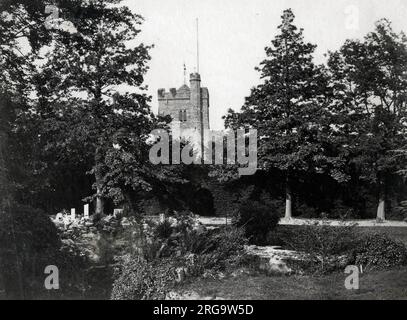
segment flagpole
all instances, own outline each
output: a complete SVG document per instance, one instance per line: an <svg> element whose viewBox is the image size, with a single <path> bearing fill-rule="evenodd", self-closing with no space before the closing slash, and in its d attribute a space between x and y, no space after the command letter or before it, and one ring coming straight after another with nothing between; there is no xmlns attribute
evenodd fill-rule
<svg viewBox="0 0 407 320"><path fill-rule="evenodd" d="M200 19L196 18L196 25L197 41L197 73L201 72L200 71L199 68L200 70L199 59L199 20Z"/></svg>
<svg viewBox="0 0 407 320"><path fill-rule="evenodd" d="M184 85L186 85L186 65L184 61Z"/></svg>

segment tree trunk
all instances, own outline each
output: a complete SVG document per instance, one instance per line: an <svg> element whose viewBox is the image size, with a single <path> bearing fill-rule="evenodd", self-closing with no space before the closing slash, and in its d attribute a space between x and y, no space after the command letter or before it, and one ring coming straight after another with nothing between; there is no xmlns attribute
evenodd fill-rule
<svg viewBox="0 0 407 320"><path fill-rule="evenodd" d="M103 215L104 213L104 201L101 195L101 191L99 187L97 187L96 207L95 210L96 215Z"/></svg>
<svg viewBox="0 0 407 320"><path fill-rule="evenodd" d="M3 98L0 92L0 191L1 197L0 206L4 207L6 204L6 202L10 200L10 194L11 192L9 182L7 178L6 154L7 150L7 121L6 106L6 102Z"/></svg>
<svg viewBox="0 0 407 320"><path fill-rule="evenodd" d="M290 184L290 180L288 175L287 173L286 184L286 199L285 218L287 219L291 219L292 217L292 193Z"/></svg>
<svg viewBox="0 0 407 320"><path fill-rule="evenodd" d="M95 214L100 216L104 215L104 200L102 196L102 178L103 176L101 170L101 164L102 158L101 153L99 148L97 148L95 156L95 170L96 190L96 199Z"/></svg>
<svg viewBox="0 0 407 320"><path fill-rule="evenodd" d="M384 222L385 220L385 200L381 198L380 200L379 198L379 203L377 211L377 221L380 222Z"/></svg>
<svg viewBox="0 0 407 320"><path fill-rule="evenodd" d="M9 192L10 192L7 179L7 174L5 156L5 135L0 130L0 192L2 196L0 202L0 206L4 206L6 204L4 203L9 197Z"/></svg>
<svg viewBox="0 0 407 320"><path fill-rule="evenodd" d="M380 179L379 184L379 202L377 210L377 221L380 222L384 222L385 220L385 210L386 192L385 183L383 179Z"/></svg>

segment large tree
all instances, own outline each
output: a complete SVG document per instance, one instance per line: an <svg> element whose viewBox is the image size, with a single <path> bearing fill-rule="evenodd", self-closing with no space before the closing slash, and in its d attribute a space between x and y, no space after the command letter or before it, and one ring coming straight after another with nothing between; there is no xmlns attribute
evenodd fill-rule
<svg viewBox="0 0 407 320"><path fill-rule="evenodd" d="M331 53L328 64L332 75L332 81L334 92L333 111L335 115L336 135L342 138L342 148L340 152L348 161L349 168L355 168L360 179L369 183L376 189L378 199L377 220L385 220L385 204L392 187L396 184L397 172L402 169L402 158L397 156L394 152L405 146L407 134L406 118L407 114L407 38L403 33L397 34L393 31L390 22L386 20L380 20L376 25L376 29L365 37L362 41L356 40L348 40L338 52Z"/></svg>
<svg viewBox="0 0 407 320"><path fill-rule="evenodd" d="M324 170L331 160L325 154L325 147L324 134L328 129L324 106L328 103L327 93L327 80L324 68L313 63L313 54L316 46L304 41L303 30L297 28L294 24L294 13L290 10L285 10L282 17L282 24L278 27L279 32L269 47L266 47L266 58L257 69L261 75L262 83L253 89L240 114L235 114L231 110L226 118L226 125L233 128L242 127L258 129L259 145L258 153L260 169L270 171L276 168L284 173L286 190L286 218L292 218L292 185L300 173L309 171L318 172Z"/></svg>
<svg viewBox="0 0 407 320"><path fill-rule="evenodd" d="M148 69L149 53L150 47L138 42L138 36L143 18L132 12L118 0L83 0L71 2L75 8L71 11L62 8L60 14L64 18L70 19L74 26L71 30L58 30L50 51L46 58L47 62L37 78L39 102L38 109L44 129L44 134L49 138L48 145L63 156L69 157L75 149L83 158L91 157L93 164L89 171L94 175L96 192L96 214L103 214L103 199L106 182L105 176L110 172L105 162L106 156L114 154L114 147L121 148L116 142L119 135L128 135L134 145L143 144L153 126L155 119L148 105L150 97L145 94L144 75ZM131 87L131 93L124 90Z"/></svg>
<svg viewBox="0 0 407 320"><path fill-rule="evenodd" d="M14 134L16 126L16 119L31 107L30 94L32 90L33 59L39 51L40 47L49 41L50 36L44 24L46 18L45 7L45 1L39 0L1 0L0 5L0 221L0 232L3 237L0 248L1 264L0 285L5 285L6 293L10 294L10 288L16 285L15 297L23 298L27 290L24 285L28 279L25 272L28 268L24 257L34 253L27 248L23 240L28 234L33 236L38 230L31 229L31 224L27 225L22 224L19 215L15 200L14 193L16 182L11 172L11 165L25 165L21 163L16 164L12 163L14 148ZM27 150L18 150L20 154L24 154ZM36 218L35 214L27 216ZM30 261L32 267L36 262ZM3 242L7 239L12 241Z"/></svg>
<svg viewBox="0 0 407 320"><path fill-rule="evenodd" d="M10 202L13 186L10 175L9 157L11 149L8 144L13 128L15 125L14 121L19 115L30 107L30 103L29 94L32 90L31 83L32 85L31 77L33 73L33 60L40 48L50 40L50 35L44 24L47 16L45 12L46 1L40 0L4 0L0 2L0 184L1 202Z"/></svg>

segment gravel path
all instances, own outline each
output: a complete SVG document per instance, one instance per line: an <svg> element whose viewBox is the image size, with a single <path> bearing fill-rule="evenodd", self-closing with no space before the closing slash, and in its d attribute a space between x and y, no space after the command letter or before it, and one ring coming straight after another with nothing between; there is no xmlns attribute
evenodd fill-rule
<svg viewBox="0 0 407 320"><path fill-rule="evenodd" d="M317 224L315 223L333 226L337 226L352 225L360 227L403 227L407 228L407 222L399 221L387 221L379 223L375 220L350 220L346 221L334 220L310 219L294 219L296 218L288 219L285 218L280 221L279 225L300 225ZM231 219L223 217L199 217L198 220L203 224L207 226L220 226L231 223Z"/></svg>

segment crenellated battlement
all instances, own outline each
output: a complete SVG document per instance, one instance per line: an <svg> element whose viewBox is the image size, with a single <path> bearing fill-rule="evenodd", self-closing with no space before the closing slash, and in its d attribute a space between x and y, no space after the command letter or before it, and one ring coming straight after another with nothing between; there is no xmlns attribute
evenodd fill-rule
<svg viewBox="0 0 407 320"><path fill-rule="evenodd" d="M190 88L186 85L184 85L178 89L174 88L170 88L168 92L163 88L158 89L158 99L160 100L164 100L185 99L190 99L191 92Z"/></svg>
<svg viewBox="0 0 407 320"><path fill-rule="evenodd" d="M158 96L158 100L167 100L186 99L190 99L191 91L191 90L188 86L184 85L178 89L174 88L169 89L169 91L165 91L167 90L163 88L158 89L157 92ZM201 89L201 93L202 99L208 99L209 97L209 92L208 88L204 87L202 88Z"/></svg>
<svg viewBox="0 0 407 320"><path fill-rule="evenodd" d="M170 88L168 91L162 88L158 89L159 113L161 115L170 115L174 122L181 124L181 130L187 130L189 129L202 131L202 129L209 129L209 89L201 87L201 76L197 73L191 73L189 86L185 84L178 89L174 88Z"/></svg>

